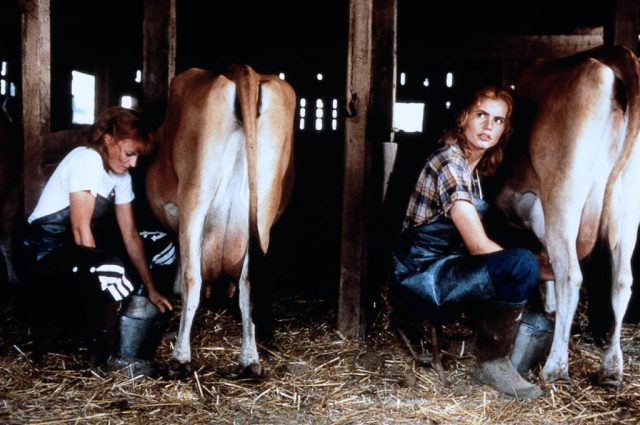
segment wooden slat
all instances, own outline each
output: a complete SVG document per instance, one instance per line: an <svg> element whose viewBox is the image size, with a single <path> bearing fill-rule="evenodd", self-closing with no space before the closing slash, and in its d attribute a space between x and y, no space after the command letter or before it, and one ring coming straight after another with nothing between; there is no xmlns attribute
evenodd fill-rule
<svg viewBox="0 0 640 425"><path fill-rule="evenodd" d="M22 19L22 109L24 132L24 156L25 160L24 175L24 200L25 214L29 215L33 209L40 193L45 183L43 177L41 165L42 161L42 136L50 132L50 86L51 82L50 65L50 0L30 0L25 2Z"/></svg>

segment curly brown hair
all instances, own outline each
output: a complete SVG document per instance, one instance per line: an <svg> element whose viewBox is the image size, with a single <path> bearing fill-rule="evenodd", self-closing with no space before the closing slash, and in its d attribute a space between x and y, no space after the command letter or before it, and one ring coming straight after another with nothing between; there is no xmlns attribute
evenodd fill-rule
<svg viewBox="0 0 640 425"><path fill-rule="evenodd" d="M104 160L106 160L106 153L104 143L104 135L109 134L117 141L125 139L131 139L137 142L140 156L149 154L153 151L154 147L153 141L150 130L139 114L133 110L118 106L107 109L100 115L92 126L88 136L87 145L100 153Z"/></svg>
<svg viewBox="0 0 640 425"><path fill-rule="evenodd" d="M466 156L470 154L468 142L464 135L464 130L470 115L482 99L503 100L507 106L503 133L497 144L485 152L477 167L481 175L490 175L494 174L503 159L505 146L512 133L511 119L513 108L513 98L509 92L501 88L493 86L488 86L477 91L470 102L458 114L456 120L456 127L445 131L439 140L439 144L458 144Z"/></svg>

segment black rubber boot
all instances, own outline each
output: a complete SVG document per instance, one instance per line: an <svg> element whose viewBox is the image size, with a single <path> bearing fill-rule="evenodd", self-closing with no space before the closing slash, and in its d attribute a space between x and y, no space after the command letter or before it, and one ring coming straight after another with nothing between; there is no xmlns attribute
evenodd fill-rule
<svg viewBox="0 0 640 425"><path fill-rule="evenodd" d="M97 311L93 312L93 326L90 327L89 344L89 350L92 367L102 367L106 365L108 360L113 354L117 352L119 336L118 325L118 317L119 303L109 303L95 306Z"/></svg>
<svg viewBox="0 0 640 425"><path fill-rule="evenodd" d="M491 303L486 309L478 324L476 333L475 348L476 365L474 375L477 380L492 387L496 390L507 395L521 399L527 399L539 397L543 393L539 386L530 383L522 378L512 365L509 358L521 318L523 307L516 307L499 303Z"/></svg>
<svg viewBox="0 0 640 425"><path fill-rule="evenodd" d="M106 366L109 359L115 353L117 348L118 334L117 328L105 328L94 331L90 341L89 348L91 362L91 366L100 368Z"/></svg>

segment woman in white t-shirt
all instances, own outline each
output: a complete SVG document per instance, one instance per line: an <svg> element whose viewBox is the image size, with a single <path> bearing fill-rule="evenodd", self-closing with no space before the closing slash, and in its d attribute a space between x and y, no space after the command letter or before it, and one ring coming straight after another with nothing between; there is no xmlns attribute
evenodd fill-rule
<svg viewBox="0 0 640 425"><path fill-rule="evenodd" d="M131 110L115 106L102 113L91 129L87 145L75 148L62 160L48 181L33 212L29 217L24 245L29 285L36 291L29 296L41 301L35 305L35 327L67 316L72 321L61 326L77 325L79 321L88 327L91 358L95 366L103 365L117 350L118 332L118 314L122 303L136 288L135 275L141 280L149 301L162 313L172 309L171 302L156 289L142 240L136 225L132 204L134 197L129 169L135 167L139 156L150 153L152 146L150 135L139 115ZM113 211L127 258L119 252L98 245L100 238L98 222ZM131 263L135 270L126 270Z"/></svg>

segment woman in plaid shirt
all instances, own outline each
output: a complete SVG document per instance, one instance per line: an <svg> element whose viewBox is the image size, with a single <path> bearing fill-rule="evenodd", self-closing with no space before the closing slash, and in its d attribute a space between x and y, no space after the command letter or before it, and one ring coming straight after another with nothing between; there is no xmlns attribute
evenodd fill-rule
<svg viewBox="0 0 640 425"><path fill-rule="evenodd" d="M394 271L398 290L411 300L415 309L436 311L441 315L444 308L469 302L482 302L486 304L476 332L475 349L476 365L474 375L478 381L490 385L498 391L521 399L537 397L543 393L539 387L524 380L513 367L509 358L524 306L529 295L539 280L539 271L536 257L526 249L504 249L487 236L481 220L488 207L483 197L478 174L492 175L503 158L503 149L509 135L513 101L509 92L493 87L486 87L477 92L470 104L461 111L457 118L457 128L444 133L437 150L428 157L409 202L400 238L393 251Z"/></svg>

